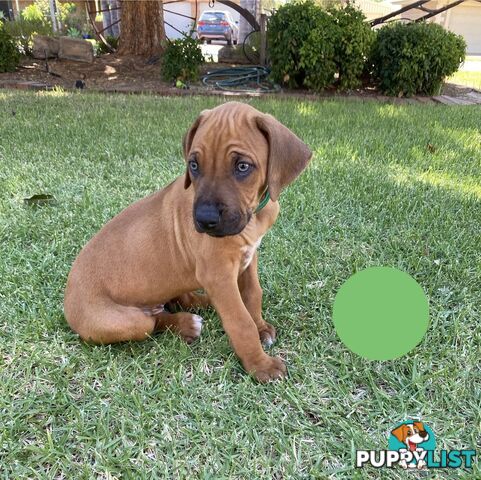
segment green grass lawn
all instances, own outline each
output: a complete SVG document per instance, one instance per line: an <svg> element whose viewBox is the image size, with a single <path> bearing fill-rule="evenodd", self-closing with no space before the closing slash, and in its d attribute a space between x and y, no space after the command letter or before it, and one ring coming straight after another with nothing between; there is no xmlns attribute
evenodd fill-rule
<svg viewBox="0 0 481 480"><path fill-rule="evenodd" d="M421 416L436 434L439 449L479 448L481 441L481 291L481 106L401 105L344 101L252 100L253 106L272 114L302 137L315 152L310 168L281 196L281 216L260 248L260 278L263 285L265 318L278 328L278 341L271 351L285 359L290 370L287 381L260 386L243 372L213 311L202 313L206 320L201 339L190 347L168 333L142 343L100 347L85 345L67 326L62 313L63 290L71 264L85 242L109 219L132 202L164 186L184 171L180 138L200 111L222 101L214 98L170 98L0 91L0 366L0 478L135 479L392 479L421 478L399 470L355 470L354 449L386 449L389 430L406 417ZM414 275L429 297L432 321L424 341L408 355L396 361L374 362L357 357L340 343L332 326L331 311L336 290L355 271L374 265L394 266ZM444 470L422 474L422 478L481 478L479 463L472 472ZM25 207L23 198L36 193L52 193L57 199L56 206Z"/></svg>
<svg viewBox="0 0 481 480"><path fill-rule="evenodd" d="M453 83L481 90L481 71L459 71L447 79L448 83Z"/></svg>

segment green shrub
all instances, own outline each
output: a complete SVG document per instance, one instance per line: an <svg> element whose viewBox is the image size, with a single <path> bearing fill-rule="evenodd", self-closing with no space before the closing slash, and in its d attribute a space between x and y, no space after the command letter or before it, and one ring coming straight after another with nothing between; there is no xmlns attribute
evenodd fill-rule
<svg viewBox="0 0 481 480"><path fill-rule="evenodd" d="M310 0L303 2L289 3L279 8L269 21L268 36L269 54L274 80L293 88L305 86L316 90L320 90L334 83L337 72L339 88L344 89L356 88L361 84L360 80L367 57L370 51L374 36L362 12L351 5L339 8L331 8L326 11L319 5Z"/></svg>
<svg viewBox="0 0 481 480"><path fill-rule="evenodd" d="M303 45L309 38L318 25L323 23L325 14L320 6L316 5L313 1L309 0L304 2L296 2L288 3L280 7L270 18L267 33L268 45L272 76L275 81L293 88L303 87L306 76L306 70L302 61L301 52ZM312 64L310 56L306 64ZM312 49L307 48L311 54Z"/></svg>
<svg viewBox="0 0 481 480"><path fill-rule="evenodd" d="M186 37L168 43L163 56L162 65L162 75L165 80L170 81L179 79L185 81L198 79L200 66L204 63L204 58L198 41L190 37Z"/></svg>
<svg viewBox="0 0 481 480"><path fill-rule="evenodd" d="M14 21L6 22L5 27L6 31L12 36L20 52L25 55L30 55L33 47L33 37L38 34L45 35L52 35L52 29L50 25L45 23L41 23L36 21L30 21L21 17Z"/></svg>
<svg viewBox="0 0 481 480"><path fill-rule="evenodd" d="M0 23L0 72L5 72L14 71L19 62L19 53L16 47L13 39L8 33L5 29L1 20Z"/></svg>
<svg viewBox="0 0 481 480"><path fill-rule="evenodd" d="M354 6L348 4L343 8L333 8L329 10L337 26L337 38L334 43L335 51L335 61L339 76L338 84L340 89L353 89L359 87L361 83L361 78L375 38L375 34L367 22L364 13Z"/></svg>
<svg viewBox="0 0 481 480"><path fill-rule="evenodd" d="M15 43L22 54L27 55L31 54L33 43L33 37L38 34L45 35L52 35L52 27L50 21L45 15L37 4L31 4L22 11L20 17L14 21L6 22L4 28L13 38Z"/></svg>
<svg viewBox="0 0 481 480"><path fill-rule="evenodd" d="M371 59L374 79L379 83L380 89L388 95L405 96L416 94L434 95L439 93L444 78L455 73L465 58L466 44L462 37L446 30L439 25L431 23L396 23L379 29L374 45Z"/></svg>
<svg viewBox="0 0 481 480"><path fill-rule="evenodd" d="M336 27L331 16L322 11L317 20L316 27L311 31L299 50L300 58L299 67L303 69L304 78L303 85L314 90L321 90L333 84L335 80L336 67L335 58L335 40L337 36Z"/></svg>

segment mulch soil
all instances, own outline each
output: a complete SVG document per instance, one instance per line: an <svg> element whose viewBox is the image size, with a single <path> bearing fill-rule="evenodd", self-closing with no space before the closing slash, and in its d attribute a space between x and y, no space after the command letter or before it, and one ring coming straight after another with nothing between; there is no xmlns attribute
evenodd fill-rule
<svg viewBox="0 0 481 480"><path fill-rule="evenodd" d="M137 93L150 93L166 95L210 95L241 96L264 95L262 94L219 91L201 84L200 82L190 85L188 89L178 89L173 84L163 81L160 74L160 67L158 59L148 59L137 57L118 57L114 53L96 57L93 63L83 63L58 59L40 60L25 57L15 72L0 74L0 87L36 90L42 90L60 87L67 89L75 89L76 85L83 85L86 90L106 92ZM392 98L381 95L376 89L369 86L347 93L338 93L334 90L327 90L321 93L298 90L293 91L285 90L271 95L316 100L324 98L349 98L355 100L365 100L372 99L397 103L481 104L481 92L454 84L445 84L441 95L433 97ZM234 66L229 64L207 64L203 71Z"/></svg>

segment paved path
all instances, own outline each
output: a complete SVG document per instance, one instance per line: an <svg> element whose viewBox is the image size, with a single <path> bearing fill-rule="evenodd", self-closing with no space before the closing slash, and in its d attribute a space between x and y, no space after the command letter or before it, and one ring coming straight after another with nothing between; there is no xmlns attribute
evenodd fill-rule
<svg viewBox="0 0 481 480"><path fill-rule="evenodd" d="M226 44L224 41L223 43L213 44L215 43L209 44L202 44L201 47L202 52L206 60L206 61L210 61L217 62L218 60L218 54L219 50L225 46ZM212 61L211 59L212 56Z"/></svg>

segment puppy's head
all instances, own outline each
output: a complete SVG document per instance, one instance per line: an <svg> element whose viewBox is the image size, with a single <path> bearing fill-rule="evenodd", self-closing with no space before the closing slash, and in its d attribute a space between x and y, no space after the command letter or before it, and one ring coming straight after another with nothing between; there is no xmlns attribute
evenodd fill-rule
<svg viewBox="0 0 481 480"><path fill-rule="evenodd" d="M429 439L429 434L424 428L423 422L413 422L413 424L403 424L398 427L391 432L399 441L407 445L410 450L415 450L417 445Z"/></svg>
<svg viewBox="0 0 481 480"><path fill-rule="evenodd" d="M308 164L312 154L309 148L292 132L271 116L262 113L248 105L236 102L230 102L213 109L203 111L185 135L183 143L184 154L187 164L187 170L185 176L185 188L193 187L195 191L193 213L195 227L198 232L220 237L239 234L249 221L261 198L267 189L272 200L276 202L282 189L294 180Z"/></svg>

